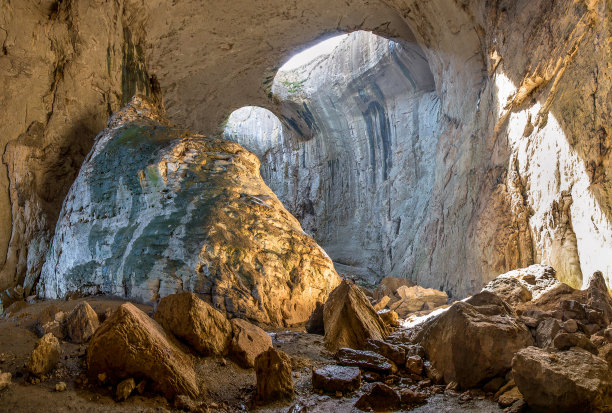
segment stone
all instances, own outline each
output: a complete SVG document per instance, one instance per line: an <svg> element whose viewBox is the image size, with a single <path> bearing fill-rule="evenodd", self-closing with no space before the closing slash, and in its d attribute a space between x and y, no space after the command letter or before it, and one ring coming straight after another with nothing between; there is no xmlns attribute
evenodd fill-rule
<svg viewBox="0 0 612 413"><path fill-rule="evenodd" d="M19 301L23 301L25 297L24 295L25 293L23 288L18 285L0 292L0 314L3 314L10 306Z"/></svg>
<svg viewBox="0 0 612 413"><path fill-rule="evenodd" d="M255 366L255 361L258 356L272 347L272 339L264 330L242 319L232 319L231 322L233 333L233 337L230 346L230 355L234 361L244 368L251 368Z"/></svg>
<svg viewBox="0 0 612 413"><path fill-rule="evenodd" d="M389 309L397 312L400 318L404 318L411 313L423 310L432 310L446 304L448 300L448 296L445 292L433 289L424 288L419 286L407 287L409 286L400 286L397 290L400 299L394 303L389 305Z"/></svg>
<svg viewBox="0 0 612 413"><path fill-rule="evenodd" d="M324 335L325 333L323 316L324 318L324 304L320 302L317 302L314 310L307 321L305 327L306 331L311 334L315 334Z"/></svg>
<svg viewBox="0 0 612 413"><path fill-rule="evenodd" d="M199 390L191 359L178 348L160 325L131 303L124 303L100 326L90 341L87 353L87 364L89 375L95 377L103 372L113 384L131 377L145 378L152 384L152 389L171 399L179 393L197 397Z"/></svg>
<svg viewBox="0 0 612 413"><path fill-rule="evenodd" d="M554 339L561 329L561 325L559 321L555 319L547 319L540 322L536 330L535 339L537 347L546 348L551 346Z"/></svg>
<svg viewBox="0 0 612 413"><path fill-rule="evenodd" d="M401 400L397 392L387 385L382 383L374 383L371 388L358 399L354 406L362 410L372 409L370 410L377 412L398 410L400 408Z"/></svg>
<svg viewBox="0 0 612 413"><path fill-rule="evenodd" d="M28 304L24 301L19 300L21 301L16 301L11 304L5 309L4 314L7 317L11 317L20 311L26 308L27 308Z"/></svg>
<svg viewBox="0 0 612 413"><path fill-rule="evenodd" d="M58 382L55 386L55 390L58 392L62 392L66 390L67 388L67 386L65 382L61 381L62 382Z"/></svg>
<svg viewBox="0 0 612 413"><path fill-rule="evenodd" d="M571 333L561 332L555 336L552 345L555 349L560 350L567 350L573 347L579 347L590 352L591 353L597 355L598 351L596 347L584 334L580 333Z"/></svg>
<svg viewBox="0 0 612 413"><path fill-rule="evenodd" d="M117 401L123 401L127 399L132 393L136 387L135 382L133 378L129 378L120 382L117 386L115 396Z"/></svg>
<svg viewBox="0 0 612 413"><path fill-rule="evenodd" d="M598 349L598 356L602 359L606 361L611 368L612 368L612 343L607 343Z"/></svg>
<svg viewBox="0 0 612 413"><path fill-rule="evenodd" d="M200 294L217 309L228 316L241 317L276 326L305 323L319 301L324 302L340 280L328 255L302 229L299 223L286 209L261 178L259 159L236 143L186 132L183 128L169 126L156 101L138 95L110 119L107 129L101 132L66 197L36 288L40 296L52 299L65 297L72 293L115 295L149 303L178 291L185 290ZM101 248L90 248L94 243Z"/></svg>
<svg viewBox="0 0 612 413"><path fill-rule="evenodd" d="M404 364L406 360L406 350L400 346L394 345L381 340L367 339L366 349L377 353L381 355L394 362L395 364L400 365Z"/></svg>
<svg viewBox="0 0 612 413"><path fill-rule="evenodd" d="M60 357L61 351L60 345L58 339L51 333L47 333L38 341L26 365L27 370L34 376L40 376L46 374L56 367Z"/></svg>
<svg viewBox="0 0 612 413"><path fill-rule="evenodd" d="M407 357L405 364L406 369L412 374L421 375L423 372L424 363L421 357L414 355L416 356L411 356Z"/></svg>
<svg viewBox="0 0 612 413"><path fill-rule="evenodd" d="M504 385L505 381L506 380L502 377L496 377L487 382L483 387L483 391L487 392L488 393L495 393Z"/></svg>
<svg viewBox="0 0 612 413"><path fill-rule="evenodd" d="M608 287L601 271L595 271L588 281L586 290L587 294L587 305L592 308L600 310L602 314L601 320L598 324L602 327L605 327L612 322L612 297L610 294Z"/></svg>
<svg viewBox="0 0 612 413"><path fill-rule="evenodd" d="M528 347L517 352L512 363L512 372L517 386L529 406L535 409L552 410L559 412L595 411L609 407L612 402L612 371L606 362L586 351L581 349L573 349L561 352L550 352L534 347Z"/></svg>
<svg viewBox="0 0 612 413"><path fill-rule="evenodd" d="M173 405L176 409L191 412L191 411L195 411L197 407L196 402L188 396L184 395L178 395L174 398Z"/></svg>
<svg viewBox="0 0 612 413"><path fill-rule="evenodd" d="M271 348L257 356L255 361L256 383L256 401L263 403L267 403L280 400L292 400L294 396L294 390L293 381L291 373L291 361L288 355L281 351Z"/></svg>
<svg viewBox="0 0 612 413"><path fill-rule="evenodd" d="M3 390L9 386L10 386L12 377L11 373L7 372L0 372L0 391Z"/></svg>
<svg viewBox="0 0 612 413"><path fill-rule="evenodd" d="M513 387L513 388L505 392L499 396L498 400L498 404L502 407L508 407L512 405L519 400L522 400L523 396L517 387Z"/></svg>
<svg viewBox="0 0 612 413"><path fill-rule="evenodd" d="M532 300L532 294L525 284L520 281L516 278L508 277L498 277L488 283L484 288L484 290L490 291L496 294L510 305L514 306L520 303L526 302Z"/></svg>
<svg viewBox="0 0 612 413"><path fill-rule="evenodd" d="M207 303L202 300L195 294L188 292L172 294L161 299L157 307L154 318L164 329L189 345L203 356L222 355L227 352L232 336L232 325L223 314L213 308Z"/></svg>
<svg viewBox="0 0 612 413"><path fill-rule="evenodd" d="M400 277L384 277L380 282L375 291L373 295L375 299L381 301L386 295L391 302L391 297L394 297L393 301L397 300L396 299L395 294L398 289L403 286L411 287L415 285L414 283L406 278Z"/></svg>
<svg viewBox="0 0 612 413"><path fill-rule="evenodd" d="M421 345L417 344L410 344L408 345L403 345L402 347L406 350L406 354L407 356L411 356L416 355L422 358L426 357L425 356L425 351L423 347Z"/></svg>
<svg viewBox="0 0 612 413"><path fill-rule="evenodd" d="M66 314L56 306L52 304L42 310L35 323L35 330L39 337L41 337L48 333L51 333L59 339L65 338L66 334L64 321L65 321Z"/></svg>
<svg viewBox="0 0 612 413"><path fill-rule="evenodd" d="M388 335L389 331L387 327L373 308L366 296L353 284L344 281L331 293L324 307L324 323L325 329L324 346L331 351L336 351L341 348L346 347L359 349L364 347L368 339L382 340Z"/></svg>
<svg viewBox="0 0 612 413"><path fill-rule="evenodd" d="M313 369L312 374L312 384L314 389L333 394L338 391L344 393L351 392L359 389L361 382L361 373L358 367L332 365L328 365L317 369Z"/></svg>
<svg viewBox="0 0 612 413"><path fill-rule="evenodd" d="M522 348L532 345L534 341L529 331L518 319L513 309L496 295L486 290L462 302L456 302L446 311L424 322L421 329L414 338L414 341L422 345L428 358L436 369L442 372L445 382L456 381L462 389L471 388L505 372L510 369L514 353Z"/></svg>
<svg viewBox="0 0 612 413"><path fill-rule="evenodd" d="M354 366L366 370L387 374L397 371L397 367L391 361L377 353L370 351L356 350L348 348L340 348L335 355L338 364L346 366Z"/></svg>
<svg viewBox="0 0 612 413"><path fill-rule="evenodd" d="M399 318L398 314L394 311L389 309L378 310L377 312L384 324L390 327L398 327L399 325Z"/></svg>
<svg viewBox="0 0 612 413"><path fill-rule="evenodd" d="M574 333L578 331L578 325L576 321L576 320L571 319L566 321L563 324L563 328L566 332L570 333Z"/></svg>
<svg viewBox="0 0 612 413"><path fill-rule="evenodd" d="M86 343L91 337L99 326L99 321L97 313L95 312L87 302L82 302L66 317L65 324L65 328L68 338L75 343Z"/></svg>
<svg viewBox="0 0 612 413"><path fill-rule="evenodd" d="M427 397L426 393L410 390L412 389L402 389L399 394L400 394L401 403L409 405L417 405L422 404L426 401Z"/></svg>

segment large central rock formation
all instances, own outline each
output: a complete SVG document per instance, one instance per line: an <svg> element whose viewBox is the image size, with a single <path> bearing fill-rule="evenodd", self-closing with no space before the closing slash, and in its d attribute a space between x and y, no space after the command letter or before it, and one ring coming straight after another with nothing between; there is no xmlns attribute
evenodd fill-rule
<svg viewBox="0 0 612 413"><path fill-rule="evenodd" d="M108 128L101 134L81 170L65 201L39 283L39 294L48 298L62 297L74 291L110 294L148 301L183 290L195 292L219 309L233 315L276 325L305 322L319 300L323 302L339 281L331 261L323 250L303 232L297 220L287 212L259 175L259 162L255 156L234 143L192 134L167 124L153 106L139 98L134 98L130 104L112 117Z"/></svg>

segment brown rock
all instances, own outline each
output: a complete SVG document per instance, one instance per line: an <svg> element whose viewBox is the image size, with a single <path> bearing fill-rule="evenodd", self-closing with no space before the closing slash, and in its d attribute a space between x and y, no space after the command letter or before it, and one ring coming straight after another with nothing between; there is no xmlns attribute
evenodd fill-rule
<svg viewBox="0 0 612 413"><path fill-rule="evenodd" d="M505 392L499 396L498 403L501 407L507 407L513 405L517 401L523 398L522 394L517 387L513 387L513 388Z"/></svg>
<svg viewBox="0 0 612 413"><path fill-rule="evenodd" d="M116 392L116 400L121 401L126 400L131 394L136 387L135 382L133 378L129 378L122 381L117 385Z"/></svg>
<svg viewBox="0 0 612 413"><path fill-rule="evenodd" d="M4 313L6 317L11 317L17 313L18 312L26 308L27 308L28 304L27 305L26 301L20 300L21 301L16 301L11 304L5 309Z"/></svg>
<svg viewBox="0 0 612 413"><path fill-rule="evenodd" d="M258 356L272 347L272 339L264 330L244 320L235 318L231 320L233 336L230 346L230 354L233 360L244 368L251 368L255 366L255 361Z"/></svg>
<svg viewBox="0 0 612 413"><path fill-rule="evenodd" d="M561 329L561 325L559 321L555 319L547 319L541 322L540 322L536 330L535 340L538 347L545 348L551 346L554 339Z"/></svg>
<svg viewBox="0 0 612 413"><path fill-rule="evenodd" d="M490 291L496 294L510 305L515 306L520 303L530 301L532 298L532 294L525 284L515 278L507 277L498 277L488 283L484 288L484 290Z"/></svg>
<svg viewBox="0 0 612 413"><path fill-rule="evenodd" d="M165 296L158 305L154 318L164 329L187 343L202 355L222 355L227 351L232 335L232 328L231 324L224 315L199 298L196 294L188 292Z"/></svg>
<svg viewBox="0 0 612 413"><path fill-rule="evenodd" d="M195 397L200 394L191 360L172 342L160 325L130 303L124 303L100 327L91 339L87 354L87 364L90 375L94 377L104 372L113 383L131 377L140 377L149 379L155 390L161 392L168 398L172 398L177 394L187 394Z"/></svg>
<svg viewBox="0 0 612 413"><path fill-rule="evenodd" d="M483 391L490 393L495 393L504 385L505 381L505 379L501 377L495 377L484 385L483 387Z"/></svg>
<svg viewBox="0 0 612 413"><path fill-rule="evenodd" d="M421 357L417 356L409 356L406 360L405 365L406 369L412 374L421 375L423 371L424 363Z"/></svg>
<svg viewBox="0 0 612 413"><path fill-rule="evenodd" d="M48 333L51 333L59 339L63 339L66 335L64 322L66 315L60 308L52 304L44 309L38 317L36 321L35 328L36 333L41 337Z"/></svg>
<svg viewBox="0 0 612 413"><path fill-rule="evenodd" d="M422 329L415 335L415 341L421 344L433 366L442 373L446 382L455 381L463 388L470 388L505 372L510 368L514 353L520 349L533 344L533 340L529 331L518 319L513 309L492 292L484 291L463 302L456 302L448 310L425 322Z"/></svg>
<svg viewBox="0 0 612 413"><path fill-rule="evenodd" d="M373 308L366 296L353 284L343 281L330 295L324 307L325 347L331 351L344 347L357 348L363 348L369 338L381 340L389 334L387 327Z"/></svg>
<svg viewBox="0 0 612 413"><path fill-rule="evenodd" d="M608 343L599 348L598 352L598 356L602 359L606 361L611 368L612 368L612 343Z"/></svg>
<svg viewBox="0 0 612 413"><path fill-rule="evenodd" d="M403 389L400 391L400 395L401 403L404 404L413 405L417 405L421 404L425 402L427 398L426 394L422 392L417 392L410 389Z"/></svg>
<svg viewBox="0 0 612 413"><path fill-rule="evenodd" d="M399 317L397 313L395 311L387 309L382 309L377 312L377 313L380 317L384 323L386 325L392 327L398 327L399 325Z"/></svg>
<svg viewBox="0 0 612 413"><path fill-rule="evenodd" d="M367 339L366 349L377 353L383 356L392 361L398 365L403 365L406 360L406 353L405 349L399 346L391 344L381 340Z"/></svg>
<svg viewBox="0 0 612 413"><path fill-rule="evenodd" d="M385 295L384 297L383 297L379 300L373 305L374 309L378 312L386 308L387 304L391 301L390 297Z"/></svg>
<svg viewBox="0 0 612 413"><path fill-rule="evenodd" d="M377 353L370 351L356 350L348 348L343 348L338 350L335 356L339 364L346 366L352 366L359 367L363 369L388 374L397 371L397 367L391 361Z"/></svg>
<svg viewBox="0 0 612 413"><path fill-rule="evenodd" d="M409 280L405 278L397 277L384 277L380 282L373 294L373 297L377 300L381 300L384 296L388 296L392 302L398 299L395 295L398 288L402 286L406 286L411 287L415 285L414 283Z"/></svg>
<svg viewBox="0 0 612 413"><path fill-rule="evenodd" d="M99 320L97 314L87 302L82 302L66 317L65 326L65 330L69 339L75 343L84 343L88 341L95 332L99 326Z"/></svg>
<svg viewBox="0 0 612 413"><path fill-rule="evenodd" d="M27 363L26 367L31 374L38 376L45 374L52 370L58 363L61 351L58 339L52 333L47 333L37 343Z"/></svg>
<svg viewBox="0 0 612 413"><path fill-rule="evenodd" d="M563 412L592 411L608 408L612 402L612 371L605 361L580 348L561 352L550 352L534 347L528 347L517 352L512 363L512 372L517 386L529 406L547 411Z"/></svg>
<svg viewBox="0 0 612 413"><path fill-rule="evenodd" d="M327 393L335 394L338 391L343 393L357 390L361 384L361 375L359 367L328 365L318 369L314 369L312 373L312 382L314 390L321 390Z"/></svg>
<svg viewBox="0 0 612 413"><path fill-rule="evenodd" d="M5 389L6 388L11 384L11 380L12 376L11 373L7 372L2 373L1 371L0 374L0 391Z"/></svg>
<svg viewBox="0 0 612 413"><path fill-rule="evenodd" d="M555 336L552 344L555 349L561 350L565 350L569 349L573 347L579 347L588 351L593 354L597 355L598 352L596 347L584 334L578 333L570 334L572 333L561 332Z"/></svg>
<svg viewBox="0 0 612 413"><path fill-rule="evenodd" d="M355 404L358 409L365 410L370 409L376 412L398 410L401 404L401 400L397 392L390 387L382 383L374 383L369 391L361 396Z"/></svg>
<svg viewBox="0 0 612 413"><path fill-rule="evenodd" d="M281 351L271 348L257 356L255 363L255 367L257 383L256 398L259 402L266 403L281 400L291 400L294 396L294 390L291 372L291 361L288 355Z"/></svg>
<svg viewBox="0 0 612 413"><path fill-rule="evenodd" d="M325 332L324 327L324 323L323 319L324 315L324 304L317 301L315 308L311 315L306 323L305 328L308 333L315 334L324 335Z"/></svg>
<svg viewBox="0 0 612 413"><path fill-rule="evenodd" d="M605 327L612 322L612 298L609 292L602 273L600 271L596 271L591 277L588 282L586 291L587 293L587 305L592 308L600 310L602 314L602 318L600 324L601 327Z"/></svg>
<svg viewBox="0 0 612 413"><path fill-rule="evenodd" d="M389 306L389 309L396 311L400 318L404 318L411 313L423 310L431 310L444 305L448 302L448 297L446 293L438 290L425 288L418 286L414 286L410 287L406 286L402 286L397 289L397 294L400 298L399 300Z"/></svg>

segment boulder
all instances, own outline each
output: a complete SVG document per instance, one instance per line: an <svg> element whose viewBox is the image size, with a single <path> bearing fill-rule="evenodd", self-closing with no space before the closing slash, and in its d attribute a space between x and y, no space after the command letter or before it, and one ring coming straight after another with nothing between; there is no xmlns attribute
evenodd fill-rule
<svg viewBox="0 0 612 413"><path fill-rule="evenodd" d="M517 387L515 386L500 395L498 399L498 402L501 407L508 407L512 405L523 398L523 396Z"/></svg>
<svg viewBox="0 0 612 413"><path fill-rule="evenodd" d="M314 310L306 323L305 328L308 333L315 334L324 335L325 332L324 327L324 319L323 321L324 313L324 304L318 301Z"/></svg>
<svg viewBox="0 0 612 413"><path fill-rule="evenodd" d="M343 281L330 295L324 307L325 347L332 352L343 347L347 347L359 349L365 346L367 339L376 339L381 340L389 334L389 330L361 290L353 284Z"/></svg>
<svg viewBox="0 0 612 413"><path fill-rule="evenodd" d="M12 376L11 373L7 372L2 373L1 371L0 374L0 391L5 389L6 388L11 384L11 380Z"/></svg>
<svg viewBox="0 0 612 413"><path fill-rule="evenodd" d="M539 347L544 348L551 346L554 339L561 329L561 325L559 321L555 319L546 319L541 322L538 325L535 336L536 345Z"/></svg>
<svg viewBox="0 0 612 413"><path fill-rule="evenodd" d="M359 367L328 365L321 368L313 369L312 376L312 382L314 390L321 390L327 393L334 394L338 392L344 393L358 390L361 384L361 375Z"/></svg>
<svg viewBox="0 0 612 413"><path fill-rule="evenodd" d="M414 286L410 287L406 286L402 286L397 289L396 293L400 299L389 305L389 309L397 312L400 318L404 318L411 313L424 310L432 310L446 304L448 300L448 295L444 292L438 290Z"/></svg>
<svg viewBox="0 0 612 413"><path fill-rule="evenodd" d="M113 115L107 128L97 138L64 202L37 286L39 296L52 299L65 297L74 292L116 295L144 302L155 302L158 298L183 290L198 293L227 316L240 317L275 326L293 325L306 322L318 301L323 302L340 281L330 258L313 239L304 232L298 220L289 213L261 177L259 158L236 143L187 132L182 128L170 126L154 103L136 95L126 107ZM92 239L100 247L92 248Z"/></svg>
<svg viewBox="0 0 612 413"><path fill-rule="evenodd" d="M116 392L116 400L121 401L125 400L131 395L133 391L136 387L135 381L133 378L129 378L122 381L117 385Z"/></svg>
<svg viewBox="0 0 612 413"><path fill-rule="evenodd" d="M69 339L75 343L84 343L88 341L95 332L99 326L99 320L97 314L87 302L82 302L66 317L65 324L65 330Z"/></svg>
<svg viewBox="0 0 612 413"><path fill-rule="evenodd" d="M423 392L420 392L409 389L401 389L400 394L401 404L413 405L417 405L421 404L425 402L427 398L427 394Z"/></svg>
<svg viewBox="0 0 612 413"><path fill-rule="evenodd" d="M387 374L397 372L397 366L394 365L392 361L377 353L370 351L356 350L348 348L343 348L338 350L335 356L336 359L340 365L358 367L362 369Z"/></svg>
<svg viewBox="0 0 612 413"><path fill-rule="evenodd" d="M382 383L374 383L371 388L358 399L355 405L358 409L367 411L369 409L376 412L390 411L399 410L401 403L400 395L397 392L387 385Z"/></svg>
<svg viewBox="0 0 612 413"><path fill-rule="evenodd" d="M399 277L384 277L380 282L373 294L374 299L379 300L383 299L383 297L388 296L391 302L397 300L397 297L395 296L396 290L402 286L413 287L415 284L409 280L405 278Z"/></svg>
<svg viewBox="0 0 612 413"><path fill-rule="evenodd" d="M288 355L281 351L271 348L257 356L255 361L256 383L256 400L262 403L266 403L281 400L291 400L294 396L294 391L291 364L291 360Z"/></svg>
<svg viewBox="0 0 612 413"><path fill-rule="evenodd" d="M51 305L43 309L36 321L35 326L35 330L39 337L41 337L48 333L51 333L59 339L64 339L66 335L64 320L65 322L66 313L52 303Z"/></svg>
<svg viewBox="0 0 612 413"><path fill-rule="evenodd" d="M519 303L530 301L532 298L532 293L523 282L516 278L508 277L498 277L488 283L484 288L484 290L490 291L496 294L510 305L514 306Z"/></svg>
<svg viewBox="0 0 612 413"><path fill-rule="evenodd" d="M403 365L406 360L406 350L399 346L392 344L386 342L381 340L367 339L366 349L377 353L383 356L392 361L398 365Z"/></svg>
<svg viewBox="0 0 612 413"><path fill-rule="evenodd" d="M379 312L384 309L385 309L391 300L390 296L386 296L386 295L379 300L376 301L376 302L373 306L376 311Z"/></svg>
<svg viewBox="0 0 612 413"><path fill-rule="evenodd" d="M47 333L38 341L26 365L27 370L33 375L38 376L45 374L54 369L58 362L61 352L59 341L53 334Z"/></svg>
<svg viewBox="0 0 612 413"><path fill-rule="evenodd" d="M612 371L605 361L582 349L550 352L536 347L528 347L517 352L512 363L512 372L515 382L528 405L536 409L559 412L594 411L609 409L612 404Z"/></svg>
<svg viewBox="0 0 612 413"><path fill-rule="evenodd" d="M582 333L571 333L561 332L556 335L552 343L553 347L558 350L567 350L573 347L578 347L588 351L593 354L597 355L598 353L597 347Z"/></svg>
<svg viewBox="0 0 612 413"><path fill-rule="evenodd" d="M5 317L11 317L13 316L20 311L28 307L28 303L27 302L23 300L19 300L14 302L8 306L9 307L4 310L4 313Z"/></svg>
<svg viewBox="0 0 612 413"><path fill-rule="evenodd" d="M598 349L598 356L609 364L610 368L612 368L612 343L607 343Z"/></svg>
<svg viewBox="0 0 612 413"><path fill-rule="evenodd" d="M18 286L11 288L5 290L0 292L0 314L7 310L13 303L24 300L25 296L25 292L23 288L18 285Z"/></svg>
<svg viewBox="0 0 612 413"><path fill-rule="evenodd" d="M272 347L272 339L264 330L242 319L232 319L231 322L233 333L233 337L230 346L230 355L234 361L244 368L251 368L255 366L255 361L258 356Z"/></svg>
<svg viewBox="0 0 612 413"><path fill-rule="evenodd" d="M420 331L416 333L413 341L421 344L433 366L442 373L446 382L456 381L462 388L471 388L505 372L510 369L513 356L518 350L533 344L533 339L528 329L519 321L513 309L495 294L488 291L484 291L464 301L456 302L446 311L424 322Z"/></svg>
<svg viewBox="0 0 612 413"><path fill-rule="evenodd" d="M162 298L157 307L154 318L164 329L188 344L203 356L226 354L232 335L232 328L231 324L224 315L199 298L196 294L188 292L173 294Z"/></svg>
<svg viewBox="0 0 612 413"><path fill-rule="evenodd" d="M412 355L414 356L409 356L406 360L405 364L405 368L412 374L421 375L423 371L424 363L423 359L420 356L416 355Z"/></svg>
<svg viewBox="0 0 612 413"><path fill-rule="evenodd" d="M160 325L131 303L125 303L120 306L98 329L90 341L87 356L88 373L94 378L103 373L113 384L131 377L141 379L146 378L151 384L154 390L160 392L170 399L179 394L184 394L196 397L199 393L195 372L190 358L177 347Z"/></svg>
<svg viewBox="0 0 612 413"><path fill-rule="evenodd" d="M602 314L602 319L598 323L601 327L605 327L612 322L612 298L609 292L602 273L600 271L596 271L591 277L588 282L586 290L587 294L587 300L586 304L590 307L599 310Z"/></svg>
<svg viewBox="0 0 612 413"><path fill-rule="evenodd" d="M553 267L547 265L535 264L528 267L514 270L513 270L498 276L491 282L496 281L495 286L491 286L491 292L498 292L493 290L500 287L502 294L502 298L505 298L503 293L510 293L510 296L515 297L511 300L512 304L522 302L527 296L521 289L515 290L510 286L517 285L512 282L505 284L500 280L509 279L515 279L530 292L532 299L537 299L545 293L561 284L556 277L556 272ZM490 282L485 288L489 287Z"/></svg>
<svg viewBox="0 0 612 413"><path fill-rule="evenodd" d="M386 325L390 327L398 327L399 325L399 317L398 315L395 311L387 309L383 309L378 311L377 312L377 313L380 317L384 323Z"/></svg>

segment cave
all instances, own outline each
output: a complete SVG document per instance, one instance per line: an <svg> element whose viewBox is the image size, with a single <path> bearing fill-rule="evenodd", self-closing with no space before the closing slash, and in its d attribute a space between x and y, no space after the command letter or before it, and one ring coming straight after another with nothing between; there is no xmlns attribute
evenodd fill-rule
<svg viewBox="0 0 612 413"><path fill-rule="evenodd" d="M481 411L610 411L612 402L612 202L610 182L611 50L612 5L607 0L463 1L368 0L280 2L165 0L6 0L0 3L0 139L3 165L0 180L0 406L16 413L57 406L56 410L138 411L149 408L183 411L438 411L446 409Z"/></svg>

